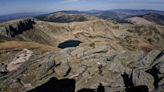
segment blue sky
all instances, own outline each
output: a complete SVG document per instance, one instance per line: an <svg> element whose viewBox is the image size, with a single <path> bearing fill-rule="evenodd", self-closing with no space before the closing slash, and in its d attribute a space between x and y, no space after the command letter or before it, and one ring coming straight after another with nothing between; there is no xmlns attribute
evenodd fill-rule
<svg viewBox="0 0 164 92"><path fill-rule="evenodd" d="M51 12L61 10L87 10L96 9L100 10L115 9L151 9L160 10L164 10L164 0L0 0L0 15L5 14L13 13L28 12Z"/></svg>

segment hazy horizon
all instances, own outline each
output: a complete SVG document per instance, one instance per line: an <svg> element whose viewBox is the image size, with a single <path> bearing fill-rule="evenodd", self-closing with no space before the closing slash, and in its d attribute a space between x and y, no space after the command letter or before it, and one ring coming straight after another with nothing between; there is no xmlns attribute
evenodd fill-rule
<svg viewBox="0 0 164 92"><path fill-rule="evenodd" d="M0 3L0 15L10 14L17 13L21 13L38 12L45 12L45 13L58 11L65 10L77 10L81 11L92 10L103 10L120 9L138 9L153 10L157 10L164 11L164 1L158 0L154 1L156 0L142 1L144 0L114 0L116 1L110 0L74 0L51 0L47 1L43 0L13 0L15 1L7 0L1 0Z"/></svg>

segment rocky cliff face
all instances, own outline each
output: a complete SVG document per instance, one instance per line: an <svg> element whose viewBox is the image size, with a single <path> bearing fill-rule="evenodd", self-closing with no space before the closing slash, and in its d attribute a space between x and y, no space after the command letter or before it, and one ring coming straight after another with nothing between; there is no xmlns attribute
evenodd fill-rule
<svg viewBox="0 0 164 92"><path fill-rule="evenodd" d="M64 23L60 24L56 23L39 21L35 21L36 23L32 28L26 31L23 31L23 34L18 34L13 37L10 41L2 42L0 44L0 91L5 92L43 92L47 91L52 92L119 92L161 92L164 90L163 87L164 82L163 81L164 74L163 70L164 64L164 37L163 26L159 25L152 26L146 25L139 26L139 25L113 23L112 21L101 20L96 20L84 22ZM76 46L67 46L64 48L58 48L62 43L74 40L81 42ZM1 35L3 35L3 29L5 29L5 26L1 26Z"/></svg>
<svg viewBox="0 0 164 92"><path fill-rule="evenodd" d="M25 31L29 30L33 28L33 24L35 24L35 22L31 19L26 19L28 20L19 21L19 23L16 23L18 24L14 27L13 25L8 25L6 28L6 30L7 36L11 37L15 37L17 35L21 34Z"/></svg>

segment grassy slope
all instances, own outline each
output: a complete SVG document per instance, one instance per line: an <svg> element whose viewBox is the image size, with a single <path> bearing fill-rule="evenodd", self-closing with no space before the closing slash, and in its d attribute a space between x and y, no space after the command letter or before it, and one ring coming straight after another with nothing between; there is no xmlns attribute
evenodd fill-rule
<svg viewBox="0 0 164 92"><path fill-rule="evenodd" d="M15 41L9 41L1 43L0 44L0 49L15 49L13 48L21 49L25 49L23 48L30 49L37 49L51 51L57 51L58 49L54 47L50 46L37 43L31 42L16 41Z"/></svg>

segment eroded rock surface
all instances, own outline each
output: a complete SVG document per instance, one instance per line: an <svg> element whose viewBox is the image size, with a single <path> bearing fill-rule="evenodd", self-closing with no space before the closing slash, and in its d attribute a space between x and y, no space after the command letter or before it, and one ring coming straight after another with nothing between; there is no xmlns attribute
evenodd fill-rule
<svg viewBox="0 0 164 92"><path fill-rule="evenodd" d="M16 55L14 59L13 58L13 62L12 60L7 66L7 70L9 71L12 71L17 69L25 62L31 57L33 52L27 49L23 49L23 51L19 52L18 55Z"/></svg>

